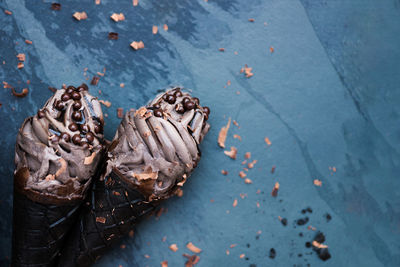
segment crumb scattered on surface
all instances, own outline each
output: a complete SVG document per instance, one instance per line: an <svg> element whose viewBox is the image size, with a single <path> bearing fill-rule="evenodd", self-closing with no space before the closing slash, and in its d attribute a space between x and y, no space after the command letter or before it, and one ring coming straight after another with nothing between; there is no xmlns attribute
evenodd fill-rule
<svg viewBox="0 0 400 267"><path fill-rule="evenodd" d="M197 247L191 242L189 242L186 246L188 249L194 253L199 253L203 250Z"/></svg>
<svg viewBox="0 0 400 267"><path fill-rule="evenodd" d="M161 263L161 267L168 267L168 261L164 260L166 261L162 261Z"/></svg>
<svg viewBox="0 0 400 267"><path fill-rule="evenodd" d="M113 40L118 40L118 33L114 32L109 32L108 37L108 39Z"/></svg>
<svg viewBox="0 0 400 267"><path fill-rule="evenodd" d="M221 173L224 175L228 175L228 171L225 170L221 170Z"/></svg>
<svg viewBox="0 0 400 267"><path fill-rule="evenodd" d="M252 180L248 178L247 178L243 181L247 184L252 184Z"/></svg>
<svg viewBox="0 0 400 267"><path fill-rule="evenodd" d="M171 244L169 247L169 249L173 251L174 252L176 252L178 250L178 246L175 244Z"/></svg>
<svg viewBox="0 0 400 267"><path fill-rule="evenodd" d="M25 61L26 57L25 58L25 54L21 53L16 56L17 57L19 61Z"/></svg>
<svg viewBox="0 0 400 267"><path fill-rule="evenodd" d="M269 146L271 145L271 142L269 138L267 137L264 138L265 143Z"/></svg>
<svg viewBox="0 0 400 267"><path fill-rule="evenodd" d="M272 191L271 194L273 197L277 197L278 193L278 192L280 185L278 182L276 182Z"/></svg>
<svg viewBox="0 0 400 267"><path fill-rule="evenodd" d="M86 12L82 11L84 12L75 12L73 15L74 18L79 21L82 20L83 20L87 19L87 15Z"/></svg>
<svg viewBox="0 0 400 267"><path fill-rule="evenodd" d="M138 41L140 42L134 41L129 45L135 50L139 50L144 48L144 44L143 41Z"/></svg>
<svg viewBox="0 0 400 267"><path fill-rule="evenodd" d="M99 102L109 108L111 106L111 102L109 101L99 100Z"/></svg>
<svg viewBox="0 0 400 267"><path fill-rule="evenodd" d="M237 148L232 146L230 151L225 150L224 153L226 155L233 159L236 159L237 155Z"/></svg>
<svg viewBox="0 0 400 267"><path fill-rule="evenodd" d="M158 33L158 27L154 25L153 24L152 31L152 32L154 35Z"/></svg>
<svg viewBox="0 0 400 267"><path fill-rule="evenodd" d="M225 148L225 143L230 126L231 120L231 118L230 117L226 126L222 127L219 133L218 140L218 144L221 148Z"/></svg>
<svg viewBox="0 0 400 267"><path fill-rule="evenodd" d="M322 186L322 182L320 180L316 179L314 179L314 185L321 187Z"/></svg>
<svg viewBox="0 0 400 267"><path fill-rule="evenodd" d="M164 31L168 31L168 26L169 25L165 24L163 26Z"/></svg>
<svg viewBox="0 0 400 267"><path fill-rule="evenodd" d="M125 20L125 17L123 13L114 13L109 17L116 22L123 21Z"/></svg>

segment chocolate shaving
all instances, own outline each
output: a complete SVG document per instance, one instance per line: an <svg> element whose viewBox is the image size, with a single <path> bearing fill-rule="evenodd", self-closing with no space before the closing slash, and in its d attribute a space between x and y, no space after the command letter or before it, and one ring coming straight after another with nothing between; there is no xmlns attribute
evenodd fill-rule
<svg viewBox="0 0 400 267"><path fill-rule="evenodd" d="M87 19L87 15L86 12L82 11L84 12L75 12L73 15L74 18L79 21L82 20L83 20Z"/></svg>
<svg viewBox="0 0 400 267"><path fill-rule="evenodd" d="M91 84L93 85L97 85L99 81L100 77L96 76L95 75L92 79Z"/></svg>
<svg viewBox="0 0 400 267"><path fill-rule="evenodd" d="M28 44L32 44L32 41L28 40L25 40L25 43Z"/></svg>
<svg viewBox="0 0 400 267"><path fill-rule="evenodd" d="M320 186L322 186L322 182L320 180L316 179L314 181L314 185L322 187Z"/></svg>
<svg viewBox="0 0 400 267"><path fill-rule="evenodd" d="M218 144L221 148L225 148L225 143L227 136L231 121L231 119L230 117L226 126L222 127L219 133L218 140Z"/></svg>
<svg viewBox="0 0 400 267"><path fill-rule="evenodd" d="M194 253L200 253L202 250L194 245L192 242L189 242L186 246L188 249Z"/></svg>
<svg viewBox="0 0 400 267"><path fill-rule="evenodd" d="M57 11L61 10L61 4L59 3L52 3L51 5L51 9Z"/></svg>
<svg viewBox="0 0 400 267"><path fill-rule="evenodd" d="M118 40L118 33L114 32L110 32L108 35L108 39L113 40Z"/></svg>
<svg viewBox="0 0 400 267"><path fill-rule="evenodd" d="M123 118L123 108L117 108L117 117L119 118Z"/></svg>
<svg viewBox="0 0 400 267"><path fill-rule="evenodd" d="M200 258L198 255L193 255L183 254L184 257L188 258L188 260L185 264L185 267L192 267L199 262Z"/></svg>
<svg viewBox="0 0 400 267"><path fill-rule="evenodd" d="M16 56L17 57L19 61L25 61L25 54L21 53Z"/></svg>
<svg viewBox="0 0 400 267"><path fill-rule="evenodd" d="M230 151L224 151L224 154L228 156L233 159L236 159L237 153L237 148L233 147L232 146Z"/></svg>
<svg viewBox="0 0 400 267"><path fill-rule="evenodd" d="M139 50L144 48L144 43L142 41L136 42L138 41L134 41L129 45L135 50Z"/></svg>
<svg viewBox="0 0 400 267"><path fill-rule="evenodd" d="M111 15L111 19L112 19L116 22L125 20L125 18L123 14L124 13L118 13L120 14L114 13Z"/></svg>
<svg viewBox="0 0 400 267"><path fill-rule="evenodd" d="M271 194L273 197L277 197L279 188L280 186L278 182L276 182L272 191Z"/></svg>
<svg viewBox="0 0 400 267"><path fill-rule="evenodd" d="M14 88L11 88L12 92L13 95L17 97L21 97L21 98L26 96L29 92L30 91L26 88L23 88L23 89L21 93L17 93Z"/></svg>
<svg viewBox="0 0 400 267"><path fill-rule="evenodd" d="M152 32L154 35L157 34L158 30L158 27L154 25L153 24L152 31Z"/></svg>
<svg viewBox="0 0 400 267"><path fill-rule="evenodd" d="M12 15L12 12L8 10L4 10L4 13L8 15Z"/></svg>
<svg viewBox="0 0 400 267"><path fill-rule="evenodd" d="M102 217L96 217L96 222L98 222L104 224L106 222L106 218Z"/></svg>
<svg viewBox="0 0 400 267"><path fill-rule="evenodd" d="M170 250L174 252L175 252L179 249L178 248L176 244L171 244L169 247Z"/></svg>

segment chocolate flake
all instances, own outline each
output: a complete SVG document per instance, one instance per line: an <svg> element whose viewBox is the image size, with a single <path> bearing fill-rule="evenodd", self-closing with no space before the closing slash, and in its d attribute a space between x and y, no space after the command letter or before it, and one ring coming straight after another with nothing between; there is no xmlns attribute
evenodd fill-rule
<svg viewBox="0 0 400 267"><path fill-rule="evenodd" d="M114 32L110 32L108 35L108 39L113 40L118 40L118 33Z"/></svg>
<svg viewBox="0 0 400 267"><path fill-rule="evenodd" d="M57 11L61 10L61 4L59 3L52 3L51 5L51 9Z"/></svg>
<svg viewBox="0 0 400 267"><path fill-rule="evenodd" d="M8 15L12 15L12 12L8 10L4 10L4 13Z"/></svg>
<svg viewBox="0 0 400 267"><path fill-rule="evenodd" d="M134 41L129 45L135 50L139 50L144 48L144 43L142 41L136 42L138 41Z"/></svg>
<svg viewBox="0 0 400 267"><path fill-rule="evenodd" d="M87 15L86 12L82 11L84 12L75 12L73 15L74 18L79 21L82 20L83 20L87 19Z"/></svg>
<svg viewBox="0 0 400 267"><path fill-rule="evenodd" d="M271 248L269 252L269 258L274 259L276 256L276 252L274 248Z"/></svg>
<svg viewBox="0 0 400 267"><path fill-rule="evenodd" d="M23 88L22 92L20 93L16 92L14 88L11 88L12 92L13 95L17 97L20 97L21 98L26 96L29 92L30 91L26 88Z"/></svg>
<svg viewBox="0 0 400 267"><path fill-rule="evenodd" d="M91 83L93 85L97 85L99 81L100 77L97 76L93 76Z"/></svg>

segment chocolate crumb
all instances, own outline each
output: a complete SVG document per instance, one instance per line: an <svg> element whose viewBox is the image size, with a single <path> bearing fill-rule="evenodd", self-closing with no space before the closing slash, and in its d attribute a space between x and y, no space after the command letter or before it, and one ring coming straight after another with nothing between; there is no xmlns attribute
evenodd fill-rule
<svg viewBox="0 0 400 267"><path fill-rule="evenodd" d="M311 246L311 242L306 242L305 245L305 247L310 248Z"/></svg>
<svg viewBox="0 0 400 267"><path fill-rule="evenodd" d="M332 218L331 216L328 212L325 216L328 223Z"/></svg>
<svg viewBox="0 0 400 267"><path fill-rule="evenodd" d="M117 108L117 114L118 118L123 118L123 108Z"/></svg>
<svg viewBox="0 0 400 267"><path fill-rule="evenodd" d="M98 76L94 76L92 79L91 84L93 85L97 85L99 81L100 78Z"/></svg>
<svg viewBox="0 0 400 267"><path fill-rule="evenodd" d="M287 224L287 219L286 218L282 218L281 222L282 224L282 225L286 226Z"/></svg>
<svg viewBox="0 0 400 267"><path fill-rule="evenodd" d="M325 241L325 237L323 233L322 232L318 232L314 238L314 242L315 241L321 244L322 243Z"/></svg>
<svg viewBox="0 0 400 267"><path fill-rule="evenodd" d="M309 220L309 218L307 217L299 219L296 221L297 225L301 226L306 224Z"/></svg>
<svg viewBox="0 0 400 267"><path fill-rule="evenodd" d="M276 252L274 248L271 248L269 252L269 258L274 259L276 256Z"/></svg>
<svg viewBox="0 0 400 267"><path fill-rule="evenodd" d="M51 5L51 9L57 11L61 10L61 4L59 3L52 3Z"/></svg>
<svg viewBox="0 0 400 267"><path fill-rule="evenodd" d="M328 248L325 248L318 250L317 253L320 259L324 261L325 261L331 258L331 256L328 250Z"/></svg>
<svg viewBox="0 0 400 267"><path fill-rule="evenodd" d="M108 35L108 39L111 40L118 40L118 33L114 32L110 32Z"/></svg>

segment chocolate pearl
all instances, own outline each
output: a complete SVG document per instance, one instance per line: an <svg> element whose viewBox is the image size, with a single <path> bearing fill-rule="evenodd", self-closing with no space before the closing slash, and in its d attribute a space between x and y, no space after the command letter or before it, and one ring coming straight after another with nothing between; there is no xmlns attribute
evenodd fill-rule
<svg viewBox="0 0 400 267"><path fill-rule="evenodd" d="M83 83L76 89L79 91L88 91L89 90L87 85L84 83Z"/></svg>
<svg viewBox="0 0 400 267"><path fill-rule="evenodd" d="M176 97L173 95L168 95L166 101L170 104L174 104L176 101Z"/></svg>
<svg viewBox="0 0 400 267"><path fill-rule="evenodd" d="M70 100L71 96L68 94L64 93L63 95L62 93L61 100L65 102L69 100Z"/></svg>
<svg viewBox="0 0 400 267"><path fill-rule="evenodd" d="M192 97L192 102L193 100L195 104L198 105L200 104L200 100L196 97L194 97L193 99Z"/></svg>
<svg viewBox="0 0 400 267"><path fill-rule="evenodd" d="M64 133L61 134L60 137L62 139L66 142L69 142L70 140L70 135L69 134L64 132Z"/></svg>
<svg viewBox="0 0 400 267"><path fill-rule="evenodd" d="M185 110L182 104L176 104L175 109L177 113L183 114L185 111Z"/></svg>
<svg viewBox="0 0 400 267"><path fill-rule="evenodd" d="M86 135L86 138L89 143L92 143L94 140L94 134L90 132L89 131Z"/></svg>
<svg viewBox="0 0 400 267"><path fill-rule="evenodd" d="M72 142L77 145L80 145L81 141L81 138L79 134L75 134L72 138Z"/></svg>
<svg viewBox="0 0 400 267"><path fill-rule="evenodd" d="M41 110L38 110L37 114L38 118L42 118L45 117L45 112Z"/></svg>
<svg viewBox="0 0 400 267"><path fill-rule="evenodd" d="M74 119L76 121L81 121L82 119L82 115L80 111L74 111L72 114L72 119Z"/></svg>
<svg viewBox="0 0 400 267"><path fill-rule="evenodd" d="M203 110L208 116L210 114L210 110L209 107L205 106L204 108L203 106Z"/></svg>
<svg viewBox="0 0 400 267"><path fill-rule="evenodd" d="M185 97L184 99L183 97L182 104L184 104L189 101L190 101L190 98L189 97Z"/></svg>
<svg viewBox="0 0 400 267"><path fill-rule="evenodd" d="M154 103L156 104L153 104L153 107L156 109L160 109L161 107L162 106L158 103Z"/></svg>
<svg viewBox="0 0 400 267"><path fill-rule="evenodd" d="M184 104L184 108L187 110L191 110L195 108L195 104L194 102L190 100L190 101L185 102Z"/></svg>
<svg viewBox="0 0 400 267"><path fill-rule="evenodd" d="M89 144L86 142L81 142L81 145L83 149L88 149L89 148Z"/></svg>
<svg viewBox="0 0 400 267"><path fill-rule="evenodd" d="M90 131L90 129L88 125L84 124L80 124L79 127L80 125L80 129L82 132L86 132L85 133Z"/></svg>
<svg viewBox="0 0 400 267"><path fill-rule="evenodd" d="M94 128L95 133L102 133L102 129L103 130L101 125L95 125Z"/></svg>
<svg viewBox="0 0 400 267"><path fill-rule="evenodd" d="M79 110L82 106L81 102L79 101L74 101L73 108L75 110Z"/></svg>
<svg viewBox="0 0 400 267"><path fill-rule="evenodd" d="M177 97L181 97L183 95L181 91L179 90L178 90L174 92L174 95Z"/></svg>
<svg viewBox="0 0 400 267"><path fill-rule="evenodd" d="M166 101L168 96L168 95L166 92L162 97L162 99Z"/></svg>
<svg viewBox="0 0 400 267"><path fill-rule="evenodd" d="M73 130L73 132L78 130L78 125L75 123L73 123L69 125L68 127L72 132Z"/></svg>
<svg viewBox="0 0 400 267"><path fill-rule="evenodd" d="M60 111L64 109L65 106L64 103L60 102L62 101L57 101L55 107L56 109Z"/></svg>
<svg viewBox="0 0 400 267"><path fill-rule="evenodd" d="M66 90L67 95L68 94L73 94L71 93L77 89L73 86L68 86Z"/></svg>
<svg viewBox="0 0 400 267"><path fill-rule="evenodd" d="M154 111L154 116L158 117L162 117L163 114L162 111L159 109L155 110Z"/></svg>
<svg viewBox="0 0 400 267"><path fill-rule="evenodd" d="M75 100L80 100L81 98L81 97L80 93L79 93L75 91L72 93L72 98Z"/></svg>

